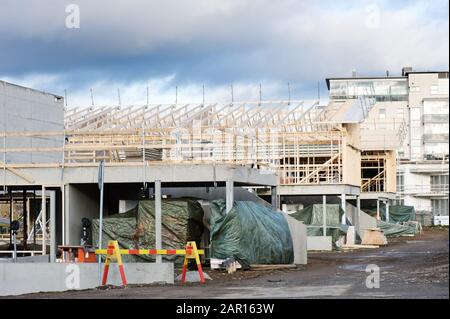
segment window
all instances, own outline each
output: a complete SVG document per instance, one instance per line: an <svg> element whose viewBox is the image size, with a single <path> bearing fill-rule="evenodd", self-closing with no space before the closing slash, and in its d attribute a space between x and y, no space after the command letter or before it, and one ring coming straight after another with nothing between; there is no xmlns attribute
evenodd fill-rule
<svg viewBox="0 0 450 319"><path fill-rule="evenodd" d="M449 214L449 200L447 199L434 199L430 202L432 202L432 209L433 215L448 216Z"/></svg>
<svg viewBox="0 0 450 319"><path fill-rule="evenodd" d="M414 93L419 92L420 92L420 87L418 86L411 86L410 88L410 92Z"/></svg>
<svg viewBox="0 0 450 319"><path fill-rule="evenodd" d="M432 95L439 94L439 87L438 85L434 85L430 87L431 93Z"/></svg>
<svg viewBox="0 0 450 319"><path fill-rule="evenodd" d="M404 190L404 176L403 172L398 172L397 175L397 191L399 192L403 192Z"/></svg>
<svg viewBox="0 0 450 319"><path fill-rule="evenodd" d="M431 186L431 191L434 192L443 192L447 191L448 193L449 185L449 175L438 175L434 176L431 176L431 182L430 180Z"/></svg>

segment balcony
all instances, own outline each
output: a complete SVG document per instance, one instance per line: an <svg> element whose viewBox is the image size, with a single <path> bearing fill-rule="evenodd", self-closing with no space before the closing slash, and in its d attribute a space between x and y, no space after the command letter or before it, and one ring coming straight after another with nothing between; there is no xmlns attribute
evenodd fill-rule
<svg viewBox="0 0 450 319"><path fill-rule="evenodd" d="M397 189L397 193L401 195L409 195L419 197L443 197L449 195L449 184L428 185L418 185L404 186L398 185Z"/></svg>

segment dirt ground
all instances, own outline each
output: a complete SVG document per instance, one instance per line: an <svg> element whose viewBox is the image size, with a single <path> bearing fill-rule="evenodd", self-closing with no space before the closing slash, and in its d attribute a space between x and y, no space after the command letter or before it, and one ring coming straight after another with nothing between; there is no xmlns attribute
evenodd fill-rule
<svg viewBox="0 0 450 319"><path fill-rule="evenodd" d="M363 249L346 251L308 253L308 265L291 269L268 271L239 271L232 276L220 271L206 271L214 279L203 285L195 283L190 284L131 286L123 288L97 289L59 293L42 293L19 296L19 298L174 298L194 299L201 298L370 298L449 298L449 237L448 228L427 228L423 234L413 237L404 237L389 240L389 246L376 249ZM378 288L367 288L366 279L369 274L365 269L370 263L379 267L380 280Z"/></svg>

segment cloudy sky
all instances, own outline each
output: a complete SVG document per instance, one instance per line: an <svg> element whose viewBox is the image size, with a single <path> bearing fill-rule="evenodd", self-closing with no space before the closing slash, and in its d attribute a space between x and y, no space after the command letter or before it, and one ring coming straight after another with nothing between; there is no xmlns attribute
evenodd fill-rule
<svg viewBox="0 0 450 319"><path fill-rule="evenodd" d="M122 104L145 103L148 86L150 102L170 103L175 101L175 87L178 86L178 102L201 102L203 84L207 101L230 101L230 83L234 88L235 100L257 100L261 82L263 99L287 99L287 82L291 87L292 99L311 99L317 96L317 82L320 81L322 96L327 96L324 78L335 76L349 76L354 68L359 75L383 75L387 69L393 74L400 74L402 66L412 66L418 70L448 70L449 57L448 0L370 0L315 0L112 0L104 1L82 0L0 0L0 79L63 95L67 89L69 106L90 105L90 87L94 93L95 104L117 104L117 89L120 88ZM79 7L79 28L67 28L77 23L70 3Z"/></svg>

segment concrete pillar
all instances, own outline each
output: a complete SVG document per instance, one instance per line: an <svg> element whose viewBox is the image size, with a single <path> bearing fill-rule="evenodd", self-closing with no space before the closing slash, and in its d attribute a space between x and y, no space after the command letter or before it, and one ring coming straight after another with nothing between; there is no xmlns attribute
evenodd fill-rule
<svg viewBox="0 0 450 319"><path fill-rule="evenodd" d="M385 216L386 222L389 222L389 200L387 200L386 203L385 212Z"/></svg>
<svg viewBox="0 0 450 319"><path fill-rule="evenodd" d="M271 187L271 203L274 209L277 210L279 209L278 199L277 192L277 187L275 186L273 187Z"/></svg>
<svg viewBox="0 0 450 319"><path fill-rule="evenodd" d="M356 198L357 204L357 210L355 218L356 219L354 223L357 233L361 233L360 226L360 212L361 208L360 197L359 194Z"/></svg>
<svg viewBox="0 0 450 319"><path fill-rule="evenodd" d="M344 213L343 214L341 223L344 225L346 225L346 194L344 193L342 194L341 195L341 206Z"/></svg>
<svg viewBox="0 0 450 319"><path fill-rule="evenodd" d="M327 213L326 206L326 195L323 195L323 226L322 224L323 230L323 235L325 238L326 234L326 227L327 221L326 217Z"/></svg>
<svg viewBox="0 0 450 319"><path fill-rule="evenodd" d="M155 233L156 249L162 249L162 224L161 203L161 182L162 181L159 180L155 181L155 192L154 190L155 198ZM162 255L156 255L156 262L158 263L162 263Z"/></svg>
<svg viewBox="0 0 450 319"><path fill-rule="evenodd" d="M46 201L45 186L42 186L41 207L41 219L43 227L42 228L42 254L45 255L46 255L46 242L47 238L46 227Z"/></svg>
<svg viewBox="0 0 450 319"><path fill-rule="evenodd" d="M56 262L56 248L57 250L56 243L56 192L51 190L50 195L50 262Z"/></svg>
<svg viewBox="0 0 450 319"><path fill-rule="evenodd" d="M234 182L231 180L227 180L226 183L226 214L228 214L231 210L233 206L234 198Z"/></svg>
<svg viewBox="0 0 450 319"><path fill-rule="evenodd" d="M377 220L380 220L380 208L379 199L377 199Z"/></svg>

